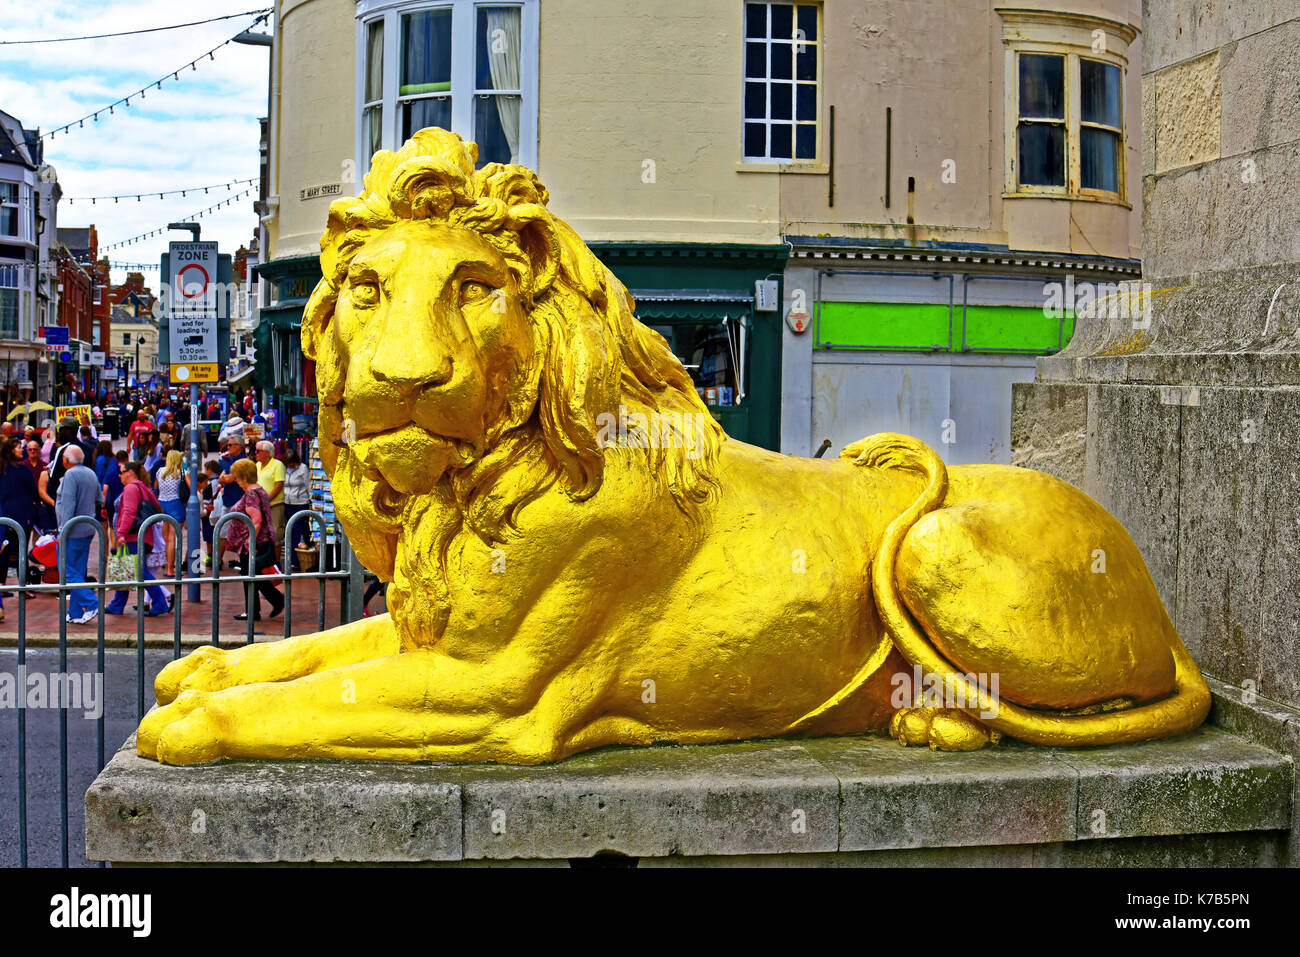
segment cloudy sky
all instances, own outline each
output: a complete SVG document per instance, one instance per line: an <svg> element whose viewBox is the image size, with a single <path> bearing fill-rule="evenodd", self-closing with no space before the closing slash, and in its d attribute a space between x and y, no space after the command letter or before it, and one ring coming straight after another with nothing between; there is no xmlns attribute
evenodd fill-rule
<svg viewBox="0 0 1300 957"><path fill-rule="evenodd" d="M46 140L45 160L56 168L64 196L58 211L59 227L97 225L100 248L183 219L249 186L157 198L157 191L205 186L258 176L258 117L266 114L269 47L228 44L209 59L205 53L251 25L252 15L169 31L86 41L0 46L0 109L45 134L167 76L160 89L150 88L145 97L72 131ZM152 0L5 0L2 41L78 36L163 26L271 7L271 0L205 0L193 3ZM203 240L217 240L224 254L250 242L257 224L254 192L200 218ZM115 282L126 278L118 263L157 263L170 238L186 239L187 232L163 235L108 251ZM66 198L144 192L155 190L151 198L91 203ZM202 54L197 70L183 69L177 82L170 73ZM156 285L157 269L146 271L146 280Z"/></svg>

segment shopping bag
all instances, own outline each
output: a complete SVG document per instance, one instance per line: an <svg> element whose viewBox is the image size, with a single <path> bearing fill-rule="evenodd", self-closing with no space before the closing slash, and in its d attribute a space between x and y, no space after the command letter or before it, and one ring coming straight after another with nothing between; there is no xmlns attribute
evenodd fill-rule
<svg viewBox="0 0 1300 957"><path fill-rule="evenodd" d="M109 556L107 566L107 577L109 581L115 581L119 582L135 580L135 560L136 556L132 555L126 546L122 545L113 553Z"/></svg>

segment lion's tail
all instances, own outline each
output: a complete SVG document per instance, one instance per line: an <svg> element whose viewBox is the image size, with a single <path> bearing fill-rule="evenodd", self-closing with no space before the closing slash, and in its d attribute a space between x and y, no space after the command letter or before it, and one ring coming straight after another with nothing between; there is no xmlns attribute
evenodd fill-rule
<svg viewBox="0 0 1300 957"><path fill-rule="evenodd" d="M917 439L893 433L880 433L847 447L841 454L865 467L896 468L919 472L927 483L915 501L886 528L872 564L871 581L874 600L887 634L906 659L932 675L967 686L967 702L978 700L978 705L965 708L972 715L996 714L996 718L979 717L986 725L1027 743L1054 746L1088 746L1131 742L1175 735L1194 729L1206 718L1210 705L1210 689L1171 623L1166 630L1175 664L1174 691L1158 702L1095 714L1056 714L1032 710L991 698L987 690L972 683L934 647L906 609L897 584L895 566L902 540L918 520L941 504L947 492L947 467L932 449ZM793 732L848 698L859 689L884 660L890 649L890 641L883 641L845 687L825 703L788 726Z"/></svg>
<svg viewBox="0 0 1300 957"><path fill-rule="evenodd" d="M881 601L880 588L876 585L877 571L883 566L890 570L888 577L892 581L892 569L904 536L922 516L938 507L947 494L947 468L934 450L919 440L897 433L879 433L844 447L840 458L852 459L855 465L868 468L890 468L919 472L927 482L918 498L886 528L872 566L873 591L886 629L882 639L850 681L830 699L788 726L785 733L800 730L815 719L845 701L861 687L882 664L892 648L890 637L897 641L895 619L902 619L914 628L895 591L891 593L892 603L886 607ZM897 614L892 618L886 611L887 607Z"/></svg>

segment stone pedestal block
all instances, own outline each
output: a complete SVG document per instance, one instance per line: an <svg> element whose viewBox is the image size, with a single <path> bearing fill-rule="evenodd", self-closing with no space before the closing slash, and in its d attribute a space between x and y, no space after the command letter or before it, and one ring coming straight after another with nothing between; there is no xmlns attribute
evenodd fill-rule
<svg viewBox="0 0 1300 957"><path fill-rule="evenodd" d="M907 749L880 737L779 740L692 747L610 748L544 766L238 761L177 769L139 758L128 740L86 794L87 858L123 864L210 863L557 863L615 856L666 865L727 861L750 863L1035 864L1198 862L1214 856L1240 864L1280 864L1286 852L1294 774L1291 758L1207 726L1179 739L1127 747L1069 751L1009 743L970 754Z"/></svg>

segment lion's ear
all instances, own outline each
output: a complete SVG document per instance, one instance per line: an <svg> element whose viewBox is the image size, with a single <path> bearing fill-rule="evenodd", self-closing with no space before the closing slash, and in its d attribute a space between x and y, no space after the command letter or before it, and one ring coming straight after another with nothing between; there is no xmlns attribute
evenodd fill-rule
<svg viewBox="0 0 1300 957"><path fill-rule="evenodd" d="M337 299L337 291L327 277L318 282L312 294L304 308L301 329L301 341L304 356L313 361L317 360L329 324L332 318Z"/></svg>
<svg viewBox="0 0 1300 957"><path fill-rule="evenodd" d="M304 355L314 362L317 358L325 331L331 319L337 295L337 285L346 269L340 253L340 247L346 234L346 218L348 209L357 202L357 196L334 200L330 205L326 228L320 240L321 251L320 266L323 278L316 286L304 309L301 336Z"/></svg>
<svg viewBox="0 0 1300 957"><path fill-rule="evenodd" d="M549 211L539 204L525 203L510 207L508 211L508 225L517 233L519 245L530 261L531 283L527 293L534 302L553 285L559 270L561 252L558 235Z"/></svg>

